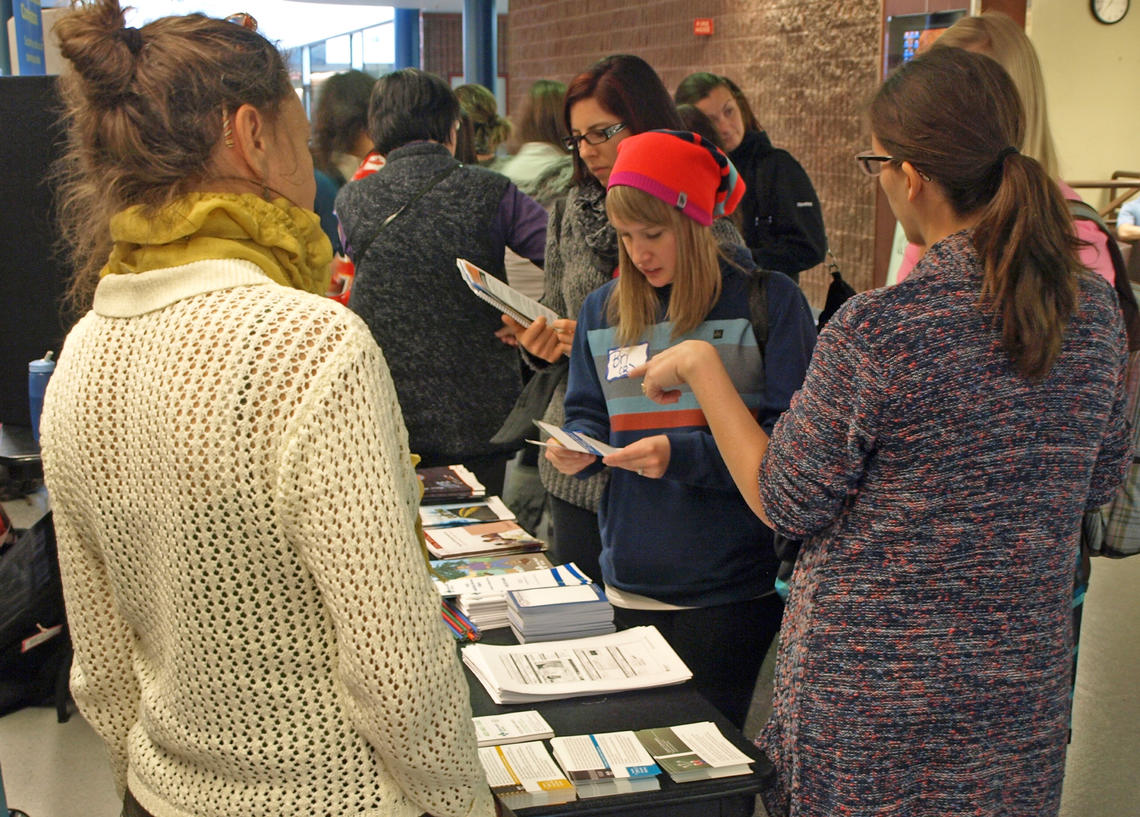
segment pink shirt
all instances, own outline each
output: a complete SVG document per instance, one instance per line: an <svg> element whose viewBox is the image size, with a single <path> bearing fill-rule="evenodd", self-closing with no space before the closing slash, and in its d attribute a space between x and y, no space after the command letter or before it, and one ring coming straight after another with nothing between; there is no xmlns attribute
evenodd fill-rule
<svg viewBox="0 0 1140 817"><path fill-rule="evenodd" d="M1085 243L1080 247L1079 256L1081 263L1107 280L1110 285L1114 283L1115 273L1111 257L1108 252L1107 243L1108 238L1094 222L1082 218L1074 220L1075 231L1078 238ZM902 282L925 252L918 244L908 244L897 273L897 282ZM1080 201L1081 197L1063 181L1057 182L1066 199Z"/></svg>

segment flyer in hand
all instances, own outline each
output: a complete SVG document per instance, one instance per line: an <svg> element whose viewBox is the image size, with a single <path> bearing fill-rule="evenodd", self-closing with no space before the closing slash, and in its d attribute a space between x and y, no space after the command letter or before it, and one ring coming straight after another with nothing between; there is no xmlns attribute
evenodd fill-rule
<svg viewBox="0 0 1140 817"><path fill-rule="evenodd" d="M483 270L466 259L459 258L455 261L465 282L475 295L516 320L526 328L538 317L545 317L548 325L559 317L556 313Z"/></svg>

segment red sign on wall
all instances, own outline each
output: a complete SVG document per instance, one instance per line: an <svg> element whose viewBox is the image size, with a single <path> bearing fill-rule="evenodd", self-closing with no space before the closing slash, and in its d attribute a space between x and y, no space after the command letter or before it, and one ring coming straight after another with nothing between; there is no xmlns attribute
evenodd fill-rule
<svg viewBox="0 0 1140 817"><path fill-rule="evenodd" d="M695 18L693 28L693 34L700 36L711 36L714 32L714 24L712 18Z"/></svg>

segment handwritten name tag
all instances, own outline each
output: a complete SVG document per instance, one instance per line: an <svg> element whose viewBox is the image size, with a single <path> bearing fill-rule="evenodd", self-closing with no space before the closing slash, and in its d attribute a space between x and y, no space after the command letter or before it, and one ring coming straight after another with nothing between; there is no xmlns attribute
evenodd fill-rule
<svg viewBox="0 0 1140 817"><path fill-rule="evenodd" d="M622 347L611 349L608 354L607 375L607 380L611 381L626 377L631 370L646 363L648 358L648 343L642 343L634 346Z"/></svg>

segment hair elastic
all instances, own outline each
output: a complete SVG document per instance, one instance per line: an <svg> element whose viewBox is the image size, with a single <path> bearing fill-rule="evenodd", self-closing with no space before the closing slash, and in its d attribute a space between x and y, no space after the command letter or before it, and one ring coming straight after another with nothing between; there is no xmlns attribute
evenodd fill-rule
<svg viewBox="0 0 1140 817"><path fill-rule="evenodd" d="M141 33L137 28L131 27L125 27L118 32L119 37L129 49L133 55L137 56L141 52L143 45L143 41Z"/></svg>
<svg viewBox="0 0 1140 817"><path fill-rule="evenodd" d="M1019 152L1017 147L1011 145L1002 149L999 153L995 162L995 164L1003 164L1006 157L1012 154L1018 154Z"/></svg>

